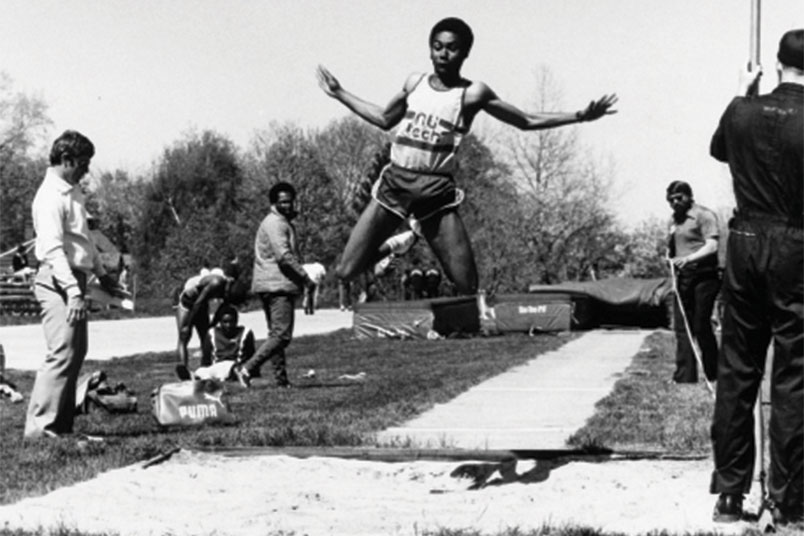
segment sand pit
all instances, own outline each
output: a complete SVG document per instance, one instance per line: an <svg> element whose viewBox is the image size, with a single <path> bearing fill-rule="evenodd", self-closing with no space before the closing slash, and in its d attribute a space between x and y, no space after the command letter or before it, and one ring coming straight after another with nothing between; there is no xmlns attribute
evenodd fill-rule
<svg viewBox="0 0 804 536"><path fill-rule="evenodd" d="M711 461L608 461L603 463L573 462L552 468L549 474L534 467L535 461L520 461L517 465L518 480L469 491L471 480L450 477L450 473L463 462L424 461L391 463L318 457L304 459L284 456L226 457L218 454L180 451L162 463L145 468L139 464L108 472L93 480L0 508L0 528L69 528L126 535L290 535L413 535L440 528L473 528L490 534L512 526L525 530L551 525L581 525L629 534L643 534L654 529L675 533L714 530L727 534L741 533L748 524L715 524L710 520L714 497L707 493ZM756 498L751 496L746 505L747 510L756 510Z"/></svg>

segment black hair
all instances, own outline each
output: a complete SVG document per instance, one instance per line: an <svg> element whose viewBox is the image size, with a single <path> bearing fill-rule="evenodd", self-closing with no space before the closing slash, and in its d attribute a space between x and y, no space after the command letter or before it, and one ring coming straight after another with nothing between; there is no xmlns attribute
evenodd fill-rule
<svg viewBox="0 0 804 536"><path fill-rule="evenodd" d="M54 141L50 152L49 159L50 165L57 165L61 164L63 159L74 160L80 158L92 158L96 152L93 144L87 137L76 131L72 130L66 130Z"/></svg>
<svg viewBox="0 0 804 536"><path fill-rule="evenodd" d="M472 31L468 24L461 19L456 17L448 17L437 22L433 27L430 33L428 45L431 44L434 38L438 33L446 31L456 34L460 40L463 51L468 56L474 41L474 36Z"/></svg>
<svg viewBox="0 0 804 536"><path fill-rule="evenodd" d="M804 70L804 29L795 29L787 32L783 35L780 41L777 56L778 61L785 67L791 67L800 70Z"/></svg>
<svg viewBox="0 0 804 536"><path fill-rule="evenodd" d="M693 193L691 187L686 181L677 180L670 183L667 188L666 194L668 197L674 194L685 194L689 196L689 197L693 197Z"/></svg>
<svg viewBox="0 0 804 536"><path fill-rule="evenodd" d="M233 314L235 318L235 323L238 323L239 316L239 312L235 306L228 302L224 302L216 309L210 324L211 327L219 325L220 321L224 314Z"/></svg>
<svg viewBox="0 0 804 536"><path fill-rule="evenodd" d="M220 320L224 315L229 314L234 316L236 323L239 318L239 313L236 307L228 303L222 303L218 308L215 316Z"/></svg>
<svg viewBox="0 0 804 536"><path fill-rule="evenodd" d="M278 200L280 193L285 192L291 194L294 199L296 198L296 190L293 185L287 182L281 181L271 187L269 191L269 200L271 204L275 204Z"/></svg>

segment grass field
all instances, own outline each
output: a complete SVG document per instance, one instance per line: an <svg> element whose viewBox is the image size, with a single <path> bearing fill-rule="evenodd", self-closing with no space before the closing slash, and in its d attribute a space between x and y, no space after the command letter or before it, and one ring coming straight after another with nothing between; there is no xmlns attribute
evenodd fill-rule
<svg viewBox="0 0 804 536"><path fill-rule="evenodd" d="M643 346L646 350L638 354L627 369L625 377L616 384L611 394L597 403L595 415L590 419L585 427L575 433L569 440L569 444L577 446L599 446L616 450L653 450L682 455L708 455L711 444L709 434L713 409L713 398L703 383L693 384L676 384L670 381L675 367L674 355L676 342L669 332L657 332L650 335Z"/></svg>
<svg viewBox="0 0 804 536"><path fill-rule="evenodd" d="M355 341L346 330L327 335L298 338L289 349L289 373L297 388L290 390L278 390L269 379L258 379L248 392L235 384L226 390L234 417L228 422L196 429L161 430L150 414L149 392L159 384L173 380L173 354L150 353L107 362L87 362L83 371L105 370L111 383L121 381L138 394L139 408L136 414L112 416L98 411L77 419L76 432L105 436L104 443L82 443L72 439L22 441L25 404L0 403L4 462L0 467L0 503L7 504L79 481L90 479L100 472L150 458L178 447L241 446L347 446L372 445L374 432L402 422L488 378L563 344L577 334L458 339L435 341ZM649 335L644 351L637 355L611 394L598 403L596 415L569 440L573 446L611 448L621 450L653 450L684 455L708 455L712 398L702 385L679 386L668 382L674 368L672 335L665 331ZM493 536L531 536L549 534L566 536L601 535L605 533L578 527L545 527L543 531L522 533L514 529ZM30 391L34 372L12 372L11 377L25 394ZM337 380L340 375L364 372L366 379L360 383ZM481 536L478 532L444 530L433 536ZM314 380L302 378L310 368L317 372Z"/></svg>

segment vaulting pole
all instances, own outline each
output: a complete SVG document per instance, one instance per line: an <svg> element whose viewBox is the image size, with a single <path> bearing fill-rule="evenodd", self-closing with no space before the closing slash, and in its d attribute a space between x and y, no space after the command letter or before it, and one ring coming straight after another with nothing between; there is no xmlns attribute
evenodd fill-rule
<svg viewBox="0 0 804 536"><path fill-rule="evenodd" d="M750 40L750 55L749 64L754 67L760 65L760 42L761 0L751 0Z"/></svg>
<svg viewBox="0 0 804 536"><path fill-rule="evenodd" d="M767 493L766 481L767 475L765 465L765 428L763 390L762 382L759 389L754 411L755 435L755 475L760 485L762 500L758 514L758 523L762 532L774 532L774 523L771 513L771 505ZM760 66L761 9L761 0L751 0L749 67L752 71ZM761 77L758 77L749 90L749 95L759 95L759 82Z"/></svg>
<svg viewBox="0 0 804 536"><path fill-rule="evenodd" d="M749 59L748 65L751 70L758 68L760 65L761 21L761 0L751 0ZM749 88L748 95L759 95L759 86L761 77L757 77L756 82Z"/></svg>

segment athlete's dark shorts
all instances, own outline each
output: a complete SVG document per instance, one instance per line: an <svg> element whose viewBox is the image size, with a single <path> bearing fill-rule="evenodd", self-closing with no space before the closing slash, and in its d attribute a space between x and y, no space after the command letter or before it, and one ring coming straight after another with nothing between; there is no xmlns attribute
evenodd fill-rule
<svg viewBox="0 0 804 536"><path fill-rule="evenodd" d="M411 171L389 164L382 171L372 190L372 196L380 205L404 219L411 217L421 221L441 212L455 208L463 201L464 195L463 191L455 187L454 179L447 175L438 175Z"/></svg>
<svg viewBox="0 0 804 536"><path fill-rule="evenodd" d="M193 307L198 296L198 293L195 293L195 297L183 291L180 295L178 302L178 306L187 311L190 311Z"/></svg>

